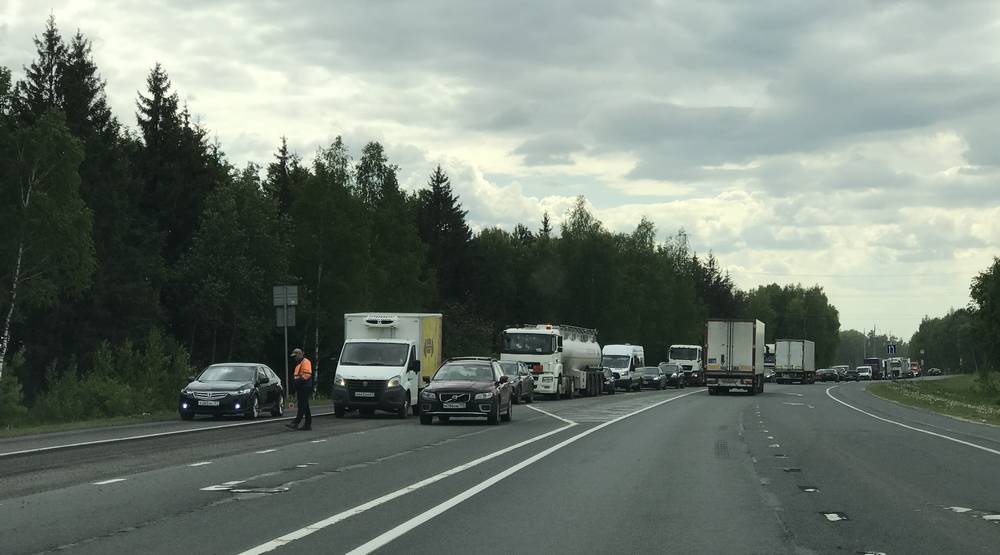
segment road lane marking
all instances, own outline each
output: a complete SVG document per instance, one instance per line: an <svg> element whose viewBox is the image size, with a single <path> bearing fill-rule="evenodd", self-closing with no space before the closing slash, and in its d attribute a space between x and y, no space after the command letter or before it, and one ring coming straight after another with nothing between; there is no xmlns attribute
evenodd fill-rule
<svg viewBox="0 0 1000 555"><path fill-rule="evenodd" d="M581 439L606 427L628 418L670 402L700 392L695 391L672 397L619 417L613 420L597 425L567 439L501 472L444 502L391 529L349 552L348 555L362 555L370 553L384 546L417 527L481 492L511 475Z"/></svg>
<svg viewBox="0 0 1000 555"><path fill-rule="evenodd" d="M240 555L257 555L269 552L291 542L302 538L351 517L365 512L407 494L474 467L524 446L536 442L578 425L573 423L542 434L507 447L425 479L404 488L382 496L304 527L242 552Z"/></svg>
<svg viewBox="0 0 1000 555"><path fill-rule="evenodd" d="M574 425L577 423L575 422L552 413L536 407L532 405L527 405L527 408L556 419L570 425Z"/></svg>
<svg viewBox="0 0 1000 555"><path fill-rule="evenodd" d="M833 522L844 521L848 520L847 516L842 513L828 513L824 512L823 514L828 521Z"/></svg>
<svg viewBox="0 0 1000 555"><path fill-rule="evenodd" d="M232 487L247 482L244 480L235 480L216 485L206 487L201 489L201 491L226 491L232 489Z"/></svg>
<svg viewBox="0 0 1000 555"><path fill-rule="evenodd" d="M267 450L256 451L256 454L264 454L271 453L277 451L277 449L265 449Z"/></svg>
<svg viewBox="0 0 1000 555"><path fill-rule="evenodd" d="M835 401L851 409L881 421L892 424L911 430L926 434L957 443L987 452L996 455L1000 455L1000 451L935 432L929 431L875 415L847 403L835 397L831 394L831 390L840 386L832 386L826 389L826 395Z"/></svg>
<svg viewBox="0 0 1000 555"><path fill-rule="evenodd" d="M117 478L115 479L111 479L92 483L92 485L103 485L115 483L124 481L127 479L123 478Z"/></svg>
<svg viewBox="0 0 1000 555"><path fill-rule="evenodd" d="M771 448L779 448L780 446L780 444L775 443L773 444L769 444L768 447Z"/></svg>
<svg viewBox="0 0 1000 555"><path fill-rule="evenodd" d="M957 513L965 513L970 511L973 509L963 507L959 507L955 506L957 507L947 507L947 509Z"/></svg>
<svg viewBox="0 0 1000 555"><path fill-rule="evenodd" d="M1000 521L1000 514L990 514L992 515L986 515L982 516L983 520L994 521Z"/></svg>
<svg viewBox="0 0 1000 555"><path fill-rule="evenodd" d="M49 451L114 443L184 434L245 426L266 424L286 420L291 420L295 417L280 417L263 420L257 420L228 424L170 431L98 440L51 446L0 453L0 458L4 457L45 452ZM322 416L334 414L331 412L326 413L314 413L313 416Z"/></svg>
<svg viewBox="0 0 1000 555"><path fill-rule="evenodd" d="M190 467L197 467L212 464L212 461L203 461L194 463L187 465Z"/></svg>
<svg viewBox="0 0 1000 555"><path fill-rule="evenodd" d="M805 404L806 403L796 402L784 402L781 404L785 405L796 406L804 406Z"/></svg>
<svg viewBox="0 0 1000 555"><path fill-rule="evenodd" d="M320 443L328 441L325 439L318 439L316 440L311 440L310 443Z"/></svg>

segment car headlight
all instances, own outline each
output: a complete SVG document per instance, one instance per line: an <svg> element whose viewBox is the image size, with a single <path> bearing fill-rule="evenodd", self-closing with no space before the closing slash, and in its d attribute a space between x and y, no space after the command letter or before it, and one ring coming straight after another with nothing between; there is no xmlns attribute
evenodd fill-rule
<svg viewBox="0 0 1000 555"><path fill-rule="evenodd" d="M346 387L346 381L342 376L338 375L336 375L334 379L334 385L337 386L342 387Z"/></svg>
<svg viewBox="0 0 1000 555"><path fill-rule="evenodd" d="M494 396L494 394L491 390L490 392L485 392L476 394L475 396L475 400L479 400L490 399Z"/></svg>
<svg viewBox="0 0 1000 555"><path fill-rule="evenodd" d="M401 377L397 376L388 380L387 387L389 388L396 387L400 386L401 382L400 378Z"/></svg>
<svg viewBox="0 0 1000 555"><path fill-rule="evenodd" d="M186 387L181 390L181 392L182 394L187 395L191 395L191 391Z"/></svg>
<svg viewBox="0 0 1000 555"><path fill-rule="evenodd" d="M252 389L251 387L245 387L235 392L235 395L244 395L249 393L253 390Z"/></svg>
<svg viewBox="0 0 1000 555"><path fill-rule="evenodd" d="M421 391L420 396L422 399L429 400L434 400L436 399L436 395L432 392L431 392L424 390L425 391Z"/></svg>

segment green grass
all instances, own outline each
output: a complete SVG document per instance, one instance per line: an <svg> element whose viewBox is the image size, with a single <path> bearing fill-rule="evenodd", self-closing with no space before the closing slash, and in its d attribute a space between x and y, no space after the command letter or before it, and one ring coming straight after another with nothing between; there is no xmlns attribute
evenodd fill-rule
<svg viewBox="0 0 1000 555"><path fill-rule="evenodd" d="M62 423L38 424L25 424L17 426L0 428L0 438L7 438L27 435L76 430L82 429L121 426L131 424L145 423L178 419L178 412L168 410L141 415L113 417L100 419L93 419Z"/></svg>
<svg viewBox="0 0 1000 555"><path fill-rule="evenodd" d="M1000 425L1000 394L983 392L974 375L959 375L938 380L914 381L901 380L894 382L880 382L869 386L866 390L875 395L891 401L944 414L981 422Z"/></svg>

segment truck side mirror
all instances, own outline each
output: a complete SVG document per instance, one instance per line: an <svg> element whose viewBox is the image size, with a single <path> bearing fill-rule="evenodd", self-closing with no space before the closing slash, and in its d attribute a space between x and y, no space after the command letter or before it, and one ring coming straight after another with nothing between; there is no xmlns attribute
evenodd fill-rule
<svg viewBox="0 0 1000 555"><path fill-rule="evenodd" d="M419 373L421 369L421 361L419 360L413 360L410 364L408 370L408 371L412 372Z"/></svg>
<svg viewBox="0 0 1000 555"><path fill-rule="evenodd" d="M425 384L430 384L431 380L430 376L422 376L422 382Z"/></svg>

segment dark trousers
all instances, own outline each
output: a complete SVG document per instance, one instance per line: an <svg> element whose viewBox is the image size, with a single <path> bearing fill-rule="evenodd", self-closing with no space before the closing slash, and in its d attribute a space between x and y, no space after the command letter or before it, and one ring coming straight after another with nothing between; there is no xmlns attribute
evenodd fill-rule
<svg viewBox="0 0 1000 555"><path fill-rule="evenodd" d="M305 418L304 427L309 428L311 424L312 417L309 402L312 392L312 380L295 380L297 412L293 424L298 425Z"/></svg>

